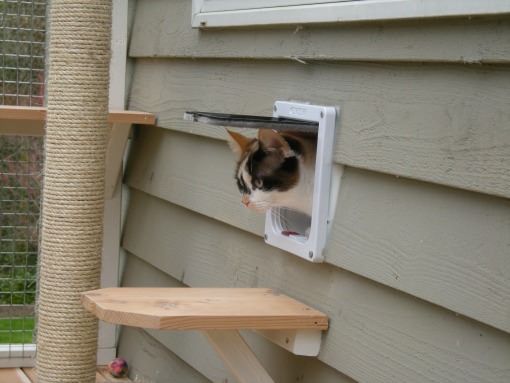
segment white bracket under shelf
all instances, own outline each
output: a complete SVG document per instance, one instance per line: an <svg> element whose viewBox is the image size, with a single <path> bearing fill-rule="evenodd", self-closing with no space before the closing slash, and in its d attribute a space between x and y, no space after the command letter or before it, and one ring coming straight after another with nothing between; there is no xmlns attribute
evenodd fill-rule
<svg viewBox="0 0 510 383"><path fill-rule="evenodd" d="M204 333L231 373L242 383L270 383L274 382L239 333L240 330L255 330L271 341L298 355L317 356L320 349L322 331L328 329L328 316L289 297L264 288L108 288L82 293L82 306L102 320L110 323L145 328L164 330L198 330Z"/></svg>

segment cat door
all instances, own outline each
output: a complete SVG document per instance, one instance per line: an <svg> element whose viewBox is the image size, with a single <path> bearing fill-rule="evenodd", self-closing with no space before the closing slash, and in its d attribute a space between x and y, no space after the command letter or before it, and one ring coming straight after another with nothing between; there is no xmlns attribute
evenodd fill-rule
<svg viewBox="0 0 510 383"><path fill-rule="evenodd" d="M284 208L273 208L266 212L264 239L267 243L297 255L312 262L322 262L324 258L323 253L330 227L331 218L330 214L334 213L332 196L336 197L335 192L331 196L330 189L339 187L340 174L336 174L335 182L332 182L333 154L337 111L336 107L314 105L303 103L280 101L276 101L273 108L273 117L250 116L195 112L185 112L184 119L215 125L257 128L269 128L282 131L288 130L317 133L317 145L313 197L312 216Z"/></svg>
<svg viewBox="0 0 510 383"><path fill-rule="evenodd" d="M274 105L273 117L298 119L308 122L313 122L317 124L317 146L314 185L312 215L310 216L284 208L272 208L266 213L265 230L265 239L267 243L297 255L312 262L320 262L324 261L323 252L325 247L331 219L330 214L330 192L332 176L334 137L337 111L335 107L322 106L292 102L278 101Z"/></svg>

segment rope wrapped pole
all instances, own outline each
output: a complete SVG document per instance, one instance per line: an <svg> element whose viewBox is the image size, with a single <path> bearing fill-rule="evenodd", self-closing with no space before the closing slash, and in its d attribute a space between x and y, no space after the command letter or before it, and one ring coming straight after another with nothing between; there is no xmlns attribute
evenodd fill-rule
<svg viewBox="0 0 510 383"><path fill-rule="evenodd" d="M112 0L52 0L50 8L48 58L47 117L40 257L40 269L37 346L37 370L39 383L95 382L97 343L97 321L94 316L83 309L80 303L80 292L99 288L103 229L105 155L108 131L108 97Z"/></svg>

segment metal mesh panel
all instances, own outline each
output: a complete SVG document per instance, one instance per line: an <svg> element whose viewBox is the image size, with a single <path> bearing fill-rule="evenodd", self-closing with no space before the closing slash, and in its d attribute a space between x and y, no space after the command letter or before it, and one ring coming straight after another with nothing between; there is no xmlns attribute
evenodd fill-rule
<svg viewBox="0 0 510 383"><path fill-rule="evenodd" d="M34 325L34 309L38 244L38 226L42 172L43 141L41 137L5 136L0 135L0 362L6 358L24 358L33 354L32 338ZM44 102L45 14L46 16L46 1L0 0L0 104L5 105L34 106L42 106Z"/></svg>
<svg viewBox="0 0 510 383"><path fill-rule="evenodd" d="M2 0L0 4L0 37L2 48L0 65L1 69L0 94L0 103L6 105L19 105L42 106L44 97L44 68L45 46L45 24L46 2L42 1L24 1Z"/></svg>
<svg viewBox="0 0 510 383"><path fill-rule="evenodd" d="M33 307L35 299L35 291L37 260L38 230L38 224L40 205L40 192L42 165L42 142L39 138L29 137L7 137L1 137L0 180L0 329L0 343L9 344L31 343L32 339L33 319Z"/></svg>

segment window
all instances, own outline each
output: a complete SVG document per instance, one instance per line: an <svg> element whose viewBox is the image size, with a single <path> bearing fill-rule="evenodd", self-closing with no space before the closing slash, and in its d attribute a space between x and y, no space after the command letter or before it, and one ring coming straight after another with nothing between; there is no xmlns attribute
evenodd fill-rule
<svg viewBox="0 0 510 383"><path fill-rule="evenodd" d="M288 24L324 23L381 20L458 16L491 15L497 14L510 13L510 0L363 0L258 0L193 0L192 27L225 27Z"/></svg>

